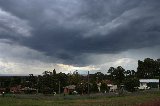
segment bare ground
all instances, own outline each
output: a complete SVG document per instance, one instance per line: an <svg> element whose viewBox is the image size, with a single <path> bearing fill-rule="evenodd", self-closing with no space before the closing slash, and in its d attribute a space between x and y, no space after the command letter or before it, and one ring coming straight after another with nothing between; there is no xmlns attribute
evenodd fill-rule
<svg viewBox="0 0 160 106"><path fill-rule="evenodd" d="M138 106L160 106L160 98L155 100L149 101L141 104L135 105Z"/></svg>

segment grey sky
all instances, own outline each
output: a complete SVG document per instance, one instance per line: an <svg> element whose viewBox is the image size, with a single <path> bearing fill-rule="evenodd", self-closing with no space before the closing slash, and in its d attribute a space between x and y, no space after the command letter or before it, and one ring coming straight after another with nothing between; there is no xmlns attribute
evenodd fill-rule
<svg viewBox="0 0 160 106"><path fill-rule="evenodd" d="M41 73L45 70L49 70L55 68L60 71L68 72L77 69L83 71L90 70L106 72L110 66L116 66L121 65L128 69L136 69L138 60L148 57L155 59L159 58L160 34L160 1L156 0L86 0L1 0L0 4L0 73Z"/></svg>

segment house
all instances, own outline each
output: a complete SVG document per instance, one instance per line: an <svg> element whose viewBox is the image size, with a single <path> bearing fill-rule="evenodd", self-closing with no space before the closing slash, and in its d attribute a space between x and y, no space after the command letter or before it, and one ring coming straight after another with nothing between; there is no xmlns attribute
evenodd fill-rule
<svg viewBox="0 0 160 106"><path fill-rule="evenodd" d="M99 93L101 91L100 86L101 88L101 83L98 83L97 85Z"/></svg>
<svg viewBox="0 0 160 106"><path fill-rule="evenodd" d="M0 94L1 94L6 91L6 88L0 88Z"/></svg>
<svg viewBox="0 0 160 106"><path fill-rule="evenodd" d="M26 94L36 94L37 93L37 89L33 88L25 87L26 88L22 88L21 91L22 92L24 92Z"/></svg>
<svg viewBox="0 0 160 106"><path fill-rule="evenodd" d="M141 79L139 80L140 82L140 87L139 85L138 89L145 89L158 88L159 90L159 79Z"/></svg>
<svg viewBox="0 0 160 106"><path fill-rule="evenodd" d="M74 91L76 86L74 85L70 85L65 87L64 88L64 94L70 94Z"/></svg>
<svg viewBox="0 0 160 106"><path fill-rule="evenodd" d="M10 87L10 92L15 93L21 93L21 85L17 85L19 86Z"/></svg>
<svg viewBox="0 0 160 106"><path fill-rule="evenodd" d="M106 85L109 87L109 92L116 92L117 88L118 89L117 85L109 84Z"/></svg>
<svg viewBox="0 0 160 106"><path fill-rule="evenodd" d="M116 91L118 88L116 84L115 86L111 80L103 80L102 82L106 84L107 84L107 85L109 88L109 92L116 92Z"/></svg>

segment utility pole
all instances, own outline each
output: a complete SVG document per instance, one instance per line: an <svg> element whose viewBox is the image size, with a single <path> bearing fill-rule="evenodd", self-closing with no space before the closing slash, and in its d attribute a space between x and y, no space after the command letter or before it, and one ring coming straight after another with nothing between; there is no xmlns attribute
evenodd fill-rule
<svg viewBox="0 0 160 106"><path fill-rule="evenodd" d="M60 93L60 80L59 82L59 95Z"/></svg>
<svg viewBox="0 0 160 106"><path fill-rule="evenodd" d="M88 72L88 95L89 93L89 70Z"/></svg>
<svg viewBox="0 0 160 106"><path fill-rule="evenodd" d="M39 75L37 78L37 95L39 91L39 89L38 91L39 85Z"/></svg>

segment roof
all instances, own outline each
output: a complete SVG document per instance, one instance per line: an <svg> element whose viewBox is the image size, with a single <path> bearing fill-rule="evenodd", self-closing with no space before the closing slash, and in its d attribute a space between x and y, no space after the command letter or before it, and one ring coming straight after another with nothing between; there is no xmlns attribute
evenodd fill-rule
<svg viewBox="0 0 160 106"><path fill-rule="evenodd" d="M71 89L75 89L76 86L74 85L70 85L63 88L66 88Z"/></svg>
<svg viewBox="0 0 160 106"><path fill-rule="evenodd" d="M155 82L159 83L159 79L141 79L138 81L143 82Z"/></svg>

